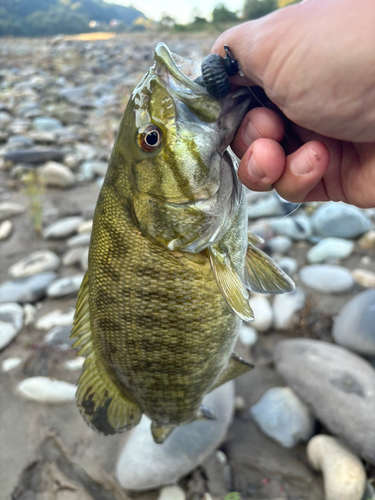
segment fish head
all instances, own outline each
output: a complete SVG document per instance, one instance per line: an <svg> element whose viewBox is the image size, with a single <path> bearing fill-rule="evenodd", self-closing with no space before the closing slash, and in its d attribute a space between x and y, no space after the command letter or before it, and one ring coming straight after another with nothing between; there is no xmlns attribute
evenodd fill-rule
<svg viewBox="0 0 375 500"><path fill-rule="evenodd" d="M156 243L171 250L183 250L198 253L218 238L233 219L239 191L235 165L230 154L224 153L249 105L252 96L246 91L240 91L220 100L210 96L206 89L191 79L199 74L199 64L173 55L164 44L160 43L155 49L154 64L133 91L123 118L114 149L117 158L122 157L117 163L126 164L134 211L138 225L143 234Z"/></svg>

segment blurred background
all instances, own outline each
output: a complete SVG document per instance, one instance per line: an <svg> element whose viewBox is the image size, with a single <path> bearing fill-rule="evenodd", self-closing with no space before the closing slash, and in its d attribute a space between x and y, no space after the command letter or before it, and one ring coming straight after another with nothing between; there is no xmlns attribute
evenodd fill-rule
<svg viewBox="0 0 375 500"><path fill-rule="evenodd" d="M87 264L93 214L119 124L131 92L153 62L154 46L163 40L175 54L200 61L208 54L214 41L226 28L295 3L287 0L235 0L218 4L213 0L171 2L138 0L132 3L91 0L0 0L0 467L0 500L119 500L127 498L173 500L266 500L375 500L372 484L375 474L375 307L375 209L362 210L340 203L313 203L300 206L283 201L274 193L248 193L249 229L265 240L261 246L296 283L296 291L282 296L251 296L256 322L242 327L235 351L257 367L223 390L213 393L211 405L218 409L219 424L210 432L198 427L196 438L174 431L167 447L152 446L148 424L130 434L102 437L87 427L79 414L74 401L75 387L83 362L69 346L75 301ZM324 486L322 473L329 478Z"/></svg>

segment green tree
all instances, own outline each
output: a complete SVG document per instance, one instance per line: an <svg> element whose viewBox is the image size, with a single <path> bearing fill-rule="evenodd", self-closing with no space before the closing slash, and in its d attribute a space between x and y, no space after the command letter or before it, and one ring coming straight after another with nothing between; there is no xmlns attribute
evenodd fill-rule
<svg viewBox="0 0 375 500"><path fill-rule="evenodd" d="M212 13L212 18L214 23L226 23L239 21L237 16L236 13L232 12L233 11L228 10L224 4L218 4L214 9Z"/></svg>
<svg viewBox="0 0 375 500"><path fill-rule="evenodd" d="M278 8L277 0L246 0L243 9L243 17L249 20L258 18L266 15Z"/></svg>

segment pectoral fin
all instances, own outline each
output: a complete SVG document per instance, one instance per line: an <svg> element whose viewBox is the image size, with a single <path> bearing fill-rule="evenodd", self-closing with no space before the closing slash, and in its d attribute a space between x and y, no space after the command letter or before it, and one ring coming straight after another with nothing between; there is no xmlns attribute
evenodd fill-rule
<svg viewBox="0 0 375 500"><path fill-rule="evenodd" d="M292 291L294 288L294 283L289 276L280 269L280 268L268 255L258 248L249 243L246 256L245 267L245 283L249 290L259 293L264 293L279 294Z"/></svg>
<svg viewBox="0 0 375 500"><path fill-rule="evenodd" d="M208 249L211 265L216 282L221 292L228 304L233 310L243 321L250 322L254 321L254 317L253 312L249 304L249 293L236 272L231 262L229 255L220 252L213 246L207 248Z"/></svg>
<svg viewBox="0 0 375 500"><path fill-rule="evenodd" d="M231 380L255 367L253 365L242 358L236 353L232 352L229 360L227 365L224 370L220 373L218 377L215 381L211 389L212 390Z"/></svg>
<svg viewBox="0 0 375 500"><path fill-rule="evenodd" d="M80 412L88 425L101 434L107 435L129 429L139 423L142 413L137 404L126 396L114 383L97 357L92 341L92 335L90 323L89 296L88 275L86 273L79 292L73 329L71 337L77 339L73 347L80 347L78 354L85 357L84 370L79 380L76 398Z"/></svg>

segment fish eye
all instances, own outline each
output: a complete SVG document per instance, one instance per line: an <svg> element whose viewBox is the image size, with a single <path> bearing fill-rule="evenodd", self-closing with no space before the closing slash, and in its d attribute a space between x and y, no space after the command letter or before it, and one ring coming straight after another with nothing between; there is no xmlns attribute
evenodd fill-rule
<svg viewBox="0 0 375 500"><path fill-rule="evenodd" d="M141 127L138 131L138 142L140 147L143 151L150 152L155 151L159 146L162 141L163 137L162 130L161 132L160 128L153 124L152 124Z"/></svg>

